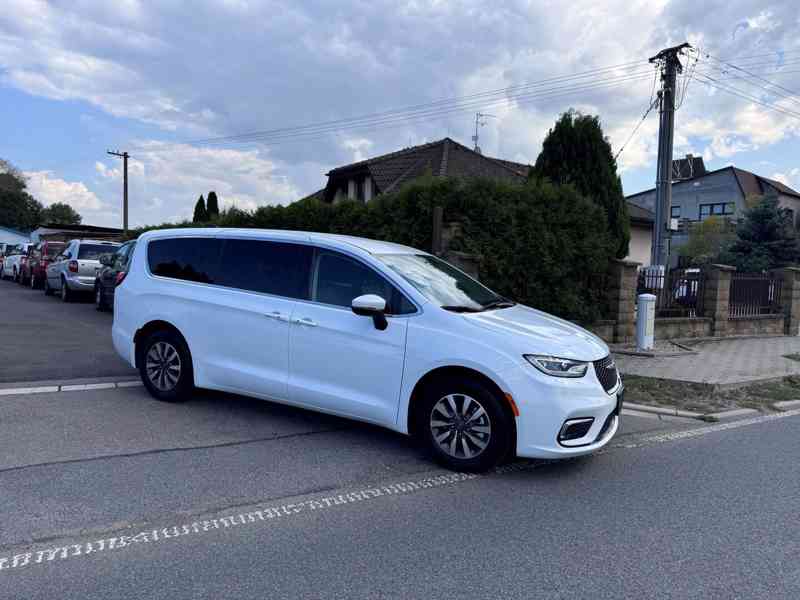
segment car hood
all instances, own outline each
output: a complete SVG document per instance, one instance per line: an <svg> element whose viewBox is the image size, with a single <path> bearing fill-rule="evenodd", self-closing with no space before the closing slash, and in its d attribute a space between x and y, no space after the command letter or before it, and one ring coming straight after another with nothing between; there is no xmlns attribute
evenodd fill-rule
<svg viewBox="0 0 800 600"><path fill-rule="evenodd" d="M597 336L582 328L567 321L523 305L518 304L512 307L476 313L463 313L464 319L478 327L495 332L515 345L521 353L543 354L584 361L592 361L603 358L609 354L608 346Z"/></svg>

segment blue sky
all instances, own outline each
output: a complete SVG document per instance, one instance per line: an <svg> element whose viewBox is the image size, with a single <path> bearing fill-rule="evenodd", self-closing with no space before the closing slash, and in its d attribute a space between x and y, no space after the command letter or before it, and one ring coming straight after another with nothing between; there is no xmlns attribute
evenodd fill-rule
<svg viewBox="0 0 800 600"><path fill-rule="evenodd" d="M0 154L27 173L30 189L42 203L69 202L93 225L119 225L121 190L120 161L105 154L107 148L131 151L131 222L136 225L189 217L198 195L216 189L224 206L252 207L289 202L324 186L326 170L351 161L448 136L469 145L476 109L495 114L481 130L481 146L486 154L526 162L534 162L545 134L559 114L571 107L600 116L615 152L628 137L650 102L653 81L645 59L661 48L687 40L703 50L683 62L697 65L676 119L676 157L690 152L704 156L709 169L734 164L800 188L800 102L792 93L800 88L800 5L792 1L575 1L568 4L515 0L499 3L439 0L307 2L225 0L182 3L7 0L0 21ZM343 127L309 139L277 143L191 144L187 141L329 121L512 87L614 66L580 81L607 82L607 87L569 88L557 95L521 99L510 92L452 113L363 130ZM654 185L657 117L653 110L619 159L626 194ZM716 59L747 69L739 72Z"/></svg>

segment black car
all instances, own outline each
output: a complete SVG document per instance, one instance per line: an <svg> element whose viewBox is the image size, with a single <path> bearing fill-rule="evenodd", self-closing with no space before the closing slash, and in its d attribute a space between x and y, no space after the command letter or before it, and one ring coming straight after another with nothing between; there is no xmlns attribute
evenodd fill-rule
<svg viewBox="0 0 800 600"><path fill-rule="evenodd" d="M95 283L95 303L98 311L113 310L115 287L123 281L128 271L130 260L136 241L129 241L121 246L112 254L105 254L100 256L100 261L103 266L96 276Z"/></svg>

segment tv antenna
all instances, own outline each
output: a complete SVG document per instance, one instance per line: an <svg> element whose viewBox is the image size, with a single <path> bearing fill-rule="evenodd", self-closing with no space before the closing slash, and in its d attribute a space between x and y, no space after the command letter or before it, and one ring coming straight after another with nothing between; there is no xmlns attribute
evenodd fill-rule
<svg viewBox="0 0 800 600"><path fill-rule="evenodd" d="M472 137L474 144L474 151L481 154L481 150L479 146L479 128L485 126L487 123L485 119L488 118L496 118L496 116L488 113L477 112L475 119L475 133Z"/></svg>

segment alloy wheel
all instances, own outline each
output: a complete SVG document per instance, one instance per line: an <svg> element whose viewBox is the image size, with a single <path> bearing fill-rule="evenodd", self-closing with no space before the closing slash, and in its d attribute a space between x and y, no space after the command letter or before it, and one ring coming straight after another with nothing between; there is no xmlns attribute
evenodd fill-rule
<svg viewBox="0 0 800 600"><path fill-rule="evenodd" d="M158 390L166 392L175 388L181 376L181 361L179 353L174 346L167 342L163 341L159 341L152 345L147 353L145 366L148 379Z"/></svg>
<svg viewBox="0 0 800 600"><path fill-rule="evenodd" d="M434 406L430 415L430 428L433 439L440 449L449 456L459 459L473 459L482 453L487 447L491 438L491 424L488 413L480 403L472 397L464 394L450 394L441 398Z"/></svg>

